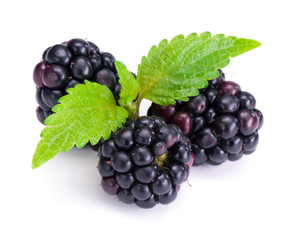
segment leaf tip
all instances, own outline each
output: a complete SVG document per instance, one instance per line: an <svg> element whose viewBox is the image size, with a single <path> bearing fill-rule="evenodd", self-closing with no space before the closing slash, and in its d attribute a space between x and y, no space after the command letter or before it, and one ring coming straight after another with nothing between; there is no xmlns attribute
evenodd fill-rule
<svg viewBox="0 0 288 240"><path fill-rule="evenodd" d="M258 41L254 40L255 44L255 48L261 46L261 43Z"/></svg>
<svg viewBox="0 0 288 240"><path fill-rule="evenodd" d="M93 83L88 80L86 78L84 81L86 85L92 84Z"/></svg>
<svg viewBox="0 0 288 240"><path fill-rule="evenodd" d="M37 164L33 161L35 160L33 159L31 164L31 168L34 169L38 168Z"/></svg>

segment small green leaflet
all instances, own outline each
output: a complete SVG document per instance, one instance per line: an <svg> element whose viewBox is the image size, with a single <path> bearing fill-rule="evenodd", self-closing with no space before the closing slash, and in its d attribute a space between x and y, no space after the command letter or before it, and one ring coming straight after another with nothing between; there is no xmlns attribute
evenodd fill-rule
<svg viewBox="0 0 288 240"><path fill-rule="evenodd" d="M260 46L260 43L254 40L234 37L221 34L217 34L212 37L210 32L204 32L198 36L195 32L185 37L182 35L175 36L169 43L167 40L162 40L157 47L153 46L150 50L147 56L142 58L141 63L138 67L137 80L140 86L140 93L139 98L140 102L144 98L148 99L160 105L165 105L174 104L176 100L188 101L188 97L198 95L198 90L207 86L207 80L216 78L219 74L217 70L228 65L231 57L235 57L250 50Z"/></svg>
<svg viewBox="0 0 288 240"><path fill-rule="evenodd" d="M123 124L128 116L128 114L124 107L118 106L111 91L105 86L85 81L86 84L79 84L74 87L67 90L70 94L63 97L59 100L60 104L56 105L52 110L56 113L48 117L45 121L46 126L41 133L42 138L38 144L32 160L32 168L36 168L48 161L61 151L66 152L73 148L74 145L79 148L83 147L89 140L93 146L99 141L101 137L108 139L111 133L111 130L114 131Z"/></svg>
<svg viewBox="0 0 288 240"><path fill-rule="evenodd" d="M116 60L115 64L118 74L119 78L119 82L121 85L120 99L118 101L120 105L124 106L136 99L139 92L140 87L138 83L135 78L130 71L128 71L124 65L121 62L117 61Z"/></svg>

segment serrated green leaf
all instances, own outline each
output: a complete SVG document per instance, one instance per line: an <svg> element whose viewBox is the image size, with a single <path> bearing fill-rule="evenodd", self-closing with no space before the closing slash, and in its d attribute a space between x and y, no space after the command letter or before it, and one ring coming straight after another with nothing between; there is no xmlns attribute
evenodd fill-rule
<svg viewBox="0 0 288 240"><path fill-rule="evenodd" d="M115 64L118 74L119 78L119 82L121 85L120 97L118 101L120 105L124 106L130 102L131 102L136 99L139 92L140 87L137 81L130 71L128 71L124 65L121 62L117 61L116 60Z"/></svg>
<svg viewBox="0 0 288 240"><path fill-rule="evenodd" d="M114 131L123 124L128 116L127 111L121 106L117 106L113 95L109 89L105 86L87 81L84 82L87 84L79 84L69 90L69 94L59 99L60 104L56 105L52 110L56 113L49 116L45 121L46 126L41 133L42 138L38 144L32 160L32 168L36 168L48 161L61 151L64 152L68 151L76 145L77 148L81 148L90 141L93 146L99 141L102 136L105 139L109 138L111 131Z"/></svg>
<svg viewBox="0 0 288 240"><path fill-rule="evenodd" d="M175 103L175 100L188 100L188 97L198 95L198 89L205 88L208 84L207 80L215 78L219 75L218 69L222 68L228 65L231 57L235 57L243 53L260 46L259 42L250 39L238 38L231 36L226 37L222 34L217 34L212 37L210 32L205 32L199 35L192 33L185 38L181 35L176 36L169 42L166 40L162 40L157 47L153 46L146 57L142 57L141 63L138 67L137 80L140 86L140 93L139 100L145 98L164 106Z"/></svg>

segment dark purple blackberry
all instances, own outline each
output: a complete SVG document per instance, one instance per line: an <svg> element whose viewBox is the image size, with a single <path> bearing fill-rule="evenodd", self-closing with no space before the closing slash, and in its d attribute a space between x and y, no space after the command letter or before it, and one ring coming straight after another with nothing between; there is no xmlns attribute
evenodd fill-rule
<svg viewBox="0 0 288 240"><path fill-rule="evenodd" d="M178 194L178 190L177 187L172 187L170 191L167 193L159 196L158 200L160 204L168 204L174 201L176 198Z"/></svg>
<svg viewBox="0 0 288 240"><path fill-rule="evenodd" d="M173 163L169 166L169 175L171 179L172 179L174 184L179 185L185 181L186 175L185 170L186 172L185 166L183 164Z"/></svg>
<svg viewBox="0 0 288 240"><path fill-rule="evenodd" d="M202 129L197 132L196 141L199 146L205 149L208 149L213 147L217 145L218 141L216 136L213 132L211 128L207 127Z"/></svg>
<svg viewBox="0 0 288 240"><path fill-rule="evenodd" d="M217 97L218 95L218 90L215 88L211 88L209 89L205 89L204 93L207 99L211 106L212 103L213 105L213 103Z"/></svg>
<svg viewBox="0 0 288 240"><path fill-rule="evenodd" d="M54 90L46 88L43 88L41 93L41 97L43 101L50 109L57 104L59 99L66 94L64 90Z"/></svg>
<svg viewBox="0 0 288 240"><path fill-rule="evenodd" d="M135 179L132 173L131 172L123 174L124 173L119 173L117 172L115 177L116 177L117 182L121 188L125 189L129 189L132 185L134 183ZM102 176L101 172L99 170L100 175Z"/></svg>
<svg viewBox="0 0 288 240"><path fill-rule="evenodd" d="M167 172L168 171L161 171L156 177L152 183L151 184L152 189L153 193L159 196L167 193L171 190L172 186L172 181Z"/></svg>
<svg viewBox="0 0 288 240"><path fill-rule="evenodd" d="M201 129L205 126L206 122L211 123L209 122L213 122L216 115L213 113L215 113L214 110L212 110L208 109L206 113L207 113L204 118L204 116L199 116L193 117L193 125L192 132L196 132Z"/></svg>
<svg viewBox="0 0 288 240"><path fill-rule="evenodd" d="M218 92L220 96L226 94L232 95L236 95L237 93L241 91L241 87L236 83L232 81L224 81L220 83L217 88L218 90Z"/></svg>
<svg viewBox="0 0 288 240"><path fill-rule="evenodd" d="M136 168L134 172L134 174L137 180L141 183L147 184L151 182L157 175L158 171L158 166L156 165L148 165L150 166L138 167Z"/></svg>
<svg viewBox="0 0 288 240"><path fill-rule="evenodd" d="M166 143L168 149L172 147L177 141L179 141L178 133L173 126L174 125L163 125L156 129L157 137L158 140L161 140Z"/></svg>
<svg viewBox="0 0 288 240"><path fill-rule="evenodd" d="M212 107L208 109L205 114L205 118L206 122L210 124L215 121L215 119L217 116L217 114L214 108ZM196 130L195 128L194 131L197 131L199 128Z"/></svg>
<svg viewBox="0 0 288 240"><path fill-rule="evenodd" d="M121 151L114 153L111 158L112 166L117 172L121 173L125 173L132 169L133 165L132 160L130 156L127 152Z"/></svg>
<svg viewBox="0 0 288 240"><path fill-rule="evenodd" d="M187 180L189 173L189 167L193 162L193 155L191 151L191 143L176 125L166 125L163 119L159 117L150 117L144 116L134 120L129 120L116 134L112 134L110 138L100 144L99 151L100 159L98 163L98 170L103 179L102 186L107 193L117 195L119 200L125 203L134 203L138 206L144 208L150 208L154 206L158 203L163 204L168 204L176 199L180 184Z"/></svg>
<svg viewBox="0 0 288 240"><path fill-rule="evenodd" d="M167 124L173 123L179 126L184 132L191 142L191 148L194 155L194 166L200 165L206 162L217 166L226 160L235 161L241 158L245 154L250 154L255 151L259 140L258 132L263 124L263 113L256 108L256 98L250 93L245 91L241 91L241 87L236 83L232 81L225 81L225 74L219 69L219 76L215 79L209 81L208 87L200 90L200 94L195 97L190 97L188 102L176 101L176 104L165 107L152 104L148 111L148 116L152 113L164 118Z"/></svg>
<svg viewBox="0 0 288 240"><path fill-rule="evenodd" d="M167 122L171 122L169 121L173 118L172 117L176 112L176 106L172 105L166 106L162 106L152 103L153 108L153 114L152 112L151 116L155 114L156 115L160 116Z"/></svg>
<svg viewBox="0 0 288 240"><path fill-rule="evenodd" d="M64 67L59 65L53 64L51 65L50 65L43 70L42 77L42 81L45 87L49 88L50 89L60 89L64 87L64 86L68 84L69 78L68 80L69 74L68 70Z"/></svg>
<svg viewBox="0 0 288 240"><path fill-rule="evenodd" d="M69 41L66 44L68 48L74 56L86 56L87 58L89 51L89 43L84 40L80 39L73 39Z"/></svg>
<svg viewBox="0 0 288 240"><path fill-rule="evenodd" d="M37 89L36 99L41 109L37 108L36 114L40 122L43 123L46 118L42 111L52 113L51 110L58 102L59 98L67 94L66 90L87 80L96 82L102 85L106 85L114 94L116 101L119 97L120 90L121 86L118 82L118 76L115 66L115 59L113 55L107 52L101 52L97 46L93 42L88 42L82 39L75 38L61 44L57 44L46 49L42 55L42 61L35 66L33 73L33 79Z"/></svg>
<svg viewBox="0 0 288 240"><path fill-rule="evenodd" d="M36 91L36 100L39 105L41 108L42 109L48 111L51 109L46 103L45 104L42 97L42 93L44 89L42 88L38 88Z"/></svg>
<svg viewBox="0 0 288 240"><path fill-rule="evenodd" d="M135 199L130 190L125 189L121 189L118 193L117 196L120 201L125 203L127 204L131 204L135 202Z"/></svg>
<svg viewBox="0 0 288 240"><path fill-rule="evenodd" d="M78 56L72 60L70 67L70 71L73 76L74 77L78 80L80 81L84 81L86 79L91 79L91 78L93 74L93 69L91 61L86 57L84 56Z"/></svg>
<svg viewBox="0 0 288 240"><path fill-rule="evenodd" d="M253 113L254 111L258 117L259 122L258 125L258 129L257 127L258 131L263 125L264 119L263 120L263 115L261 111L257 109L253 109Z"/></svg>
<svg viewBox="0 0 288 240"><path fill-rule="evenodd" d="M115 75L110 69L106 68L102 68L102 69L96 72L93 77L92 81L94 81L102 85L104 85L108 87L111 91L115 91L114 90L117 80Z"/></svg>
<svg viewBox="0 0 288 240"><path fill-rule="evenodd" d="M201 147L196 144L193 144L192 149L192 150L194 157L193 166L197 166L202 164L207 161L208 158L206 154L205 149Z"/></svg>
<svg viewBox="0 0 288 240"><path fill-rule="evenodd" d="M189 134L191 132L192 126L192 119L191 115L188 112L182 111L175 113L172 119L172 123L178 125L184 134Z"/></svg>
<svg viewBox="0 0 288 240"><path fill-rule="evenodd" d="M164 154L167 150L167 144L165 142L161 141L160 141L158 142L157 142L153 144L151 149L152 149L153 154L156 156L160 156Z"/></svg>
<svg viewBox="0 0 288 240"><path fill-rule="evenodd" d="M134 132L132 128L125 128L120 130L115 138L115 143L118 148L121 149L129 150L130 149L135 145L135 143L133 139L133 136Z"/></svg>
<svg viewBox="0 0 288 240"><path fill-rule="evenodd" d="M240 151L240 152L233 154L228 154L228 160L232 161L236 161L242 158L243 154L243 151Z"/></svg>
<svg viewBox="0 0 288 240"><path fill-rule="evenodd" d="M36 115L39 121L44 124L44 120L46 119L44 112L44 111L39 105L36 110Z"/></svg>
<svg viewBox="0 0 288 240"><path fill-rule="evenodd" d="M189 112L192 114L199 115L201 114L207 109L207 105L208 101L205 95L201 93L198 96L191 98L190 99L187 103L187 107Z"/></svg>
<svg viewBox="0 0 288 240"><path fill-rule="evenodd" d="M151 148L151 150L145 146L137 146L133 148L131 152L131 156L134 163L135 164L138 166L143 166L151 164L155 159L155 155L153 155L152 150Z"/></svg>
<svg viewBox="0 0 288 240"><path fill-rule="evenodd" d="M257 115L253 110L249 109L242 109L238 112L237 117L238 119L240 132L245 136L248 136L254 133L257 129L259 124L259 120Z"/></svg>
<svg viewBox="0 0 288 240"><path fill-rule="evenodd" d="M224 72L220 69L218 70L219 72L219 76L216 78L209 81L209 88L214 88L219 87L217 86L225 80L225 76Z"/></svg>
<svg viewBox="0 0 288 240"><path fill-rule="evenodd" d="M74 87L75 85L81 83L79 81L74 79L70 79L69 82L65 87L65 91L70 88Z"/></svg>
<svg viewBox="0 0 288 240"><path fill-rule="evenodd" d="M106 141L102 144L101 149L101 155L106 158L111 158L114 153L114 152L118 151L118 149L115 143L115 139L110 139Z"/></svg>
<svg viewBox="0 0 288 240"><path fill-rule="evenodd" d="M241 135L237 135L228 139L223 139L220 144L222 149L226 152L230 154L235 154L241 151L243 147L243 137Z"/></svg>
<svg viewBox="0 0 288 240"><path fill-rule="evenodd" d="M220 113L233 113L237 111L239 107L239 101L237 97L233 95L227 94L225 94L221 96L216 100L215 107L217 112Z"/></svg>
<svg viewBox="0 0 288 240"><path fill-rule="evenodd" d="M254 109L256 105L256 100L254 96L248 92L244 91L242 91L238 93L238 97L240 104L240 108L249 109Z"/></svg>
<svg viewBox="0 0 288 240"><path fill-rule="evenodd" d="M227 160L228 154L228 153L223 150L223 149L218 146L216 146L212 148L207 150L207 152L208 162L212 164L213 165L218 165L222 163L226 160Z"/></svg>
<svg viewBox="0 0 288 240"><path fill-rule="evenodd" d="M58 44L56 45L55 45L50 48L45 55L45 62L50 65L50 64L54 64L61 65L65 67L69 66L70 62L71 62L72 54L68 48L64 45L62 44Z"/></svg>
<svg viewBox="0 0 288 240"><path fill-rule="evenodd" d="M116 193L119 192L119 188L120 188L117 182L114 177L108 177L110 178L103 177L101 181L101 185L104 191L109 194L112 195L118 194Z"/></svg>
<svg viewBox="0 0 288 240"><path fill-rule="evenodd" d="M259 138L258 132L254 132L254 133L248 136L246 136L244 137L243 146L243 150L246 152L250 152L255 150L258 144Z"/></svg>
<svg viewBox="0 0 288 240"><path fill-rule="evenodd" d="M141 116L143 117L137 119L135 122L135 127L138 128L145 126L150 127L148 128L154 129L156 126L155 122L152 118L144 116Z"/></svg>
<svg viewBox="0 0 288 240"><path fill-rule="evenodd" d="M43 62L43 61L39 63L35 66L33 73L33 79L35 84L37 88L43 88L44 86L43 81L42 83L42 78L43 72L47 67L47 66L46 62Z"/></svg>
<svg viewBox="0 0 288 240"><path fill-rule="evenodd" d="M107 159L103 157L101 157L98 162L98 168L97 166L99 173L100 171L101 176L106 177L110 177L114 175L114 168L112 166L112 162Z"/></svg>
<svg viewBox="0 0 288 240"><path fill-rule="evenodd" d="M234 116L226 115L221 115L215 120L213 124L214 126L214 134L215 132L216 136L220 136L223 139L227 139L231 138L235 136L239 129L238 123L236 118Z"/></svg>

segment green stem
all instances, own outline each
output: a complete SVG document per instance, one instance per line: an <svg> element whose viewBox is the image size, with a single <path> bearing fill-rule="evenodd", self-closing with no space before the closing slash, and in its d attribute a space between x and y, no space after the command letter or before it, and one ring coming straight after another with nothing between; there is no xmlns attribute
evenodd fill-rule
<svg viewBox="0 0 288 240"><path fill-rule="evenodd" d="M137 101L133 102L131 102L127 104L124 106L129 113L129 119L133 120L137 120L135 119L139 118L139 111L141 100L137 99Z"/></svg>

